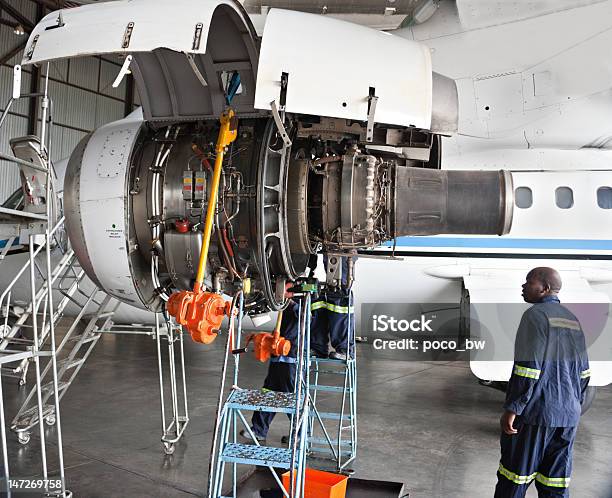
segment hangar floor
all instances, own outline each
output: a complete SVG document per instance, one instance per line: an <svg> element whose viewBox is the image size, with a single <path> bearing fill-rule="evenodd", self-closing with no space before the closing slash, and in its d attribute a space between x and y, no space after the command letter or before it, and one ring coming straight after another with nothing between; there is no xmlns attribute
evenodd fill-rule
<svg viewBox="0 0 612 498"><path fill-rule="evenodd" d="M204 495L211 435L222 357L221 340L210 347L187 342L188 385L191 421L184 440L172 456L165 456L159 443L160 421L155 341L147 336L104 336L62 403L66 473L70 489L79 497L177 497L200 496ZM465 363L418 363L374 356L368 345L360 345L358 373L359 455L355 466L356 476L368 479L402 481L411 498L491 498L496 479L495 474L499 457L498 422L503 393L478 385ZM600 389L592 409L582 420L576 446L572 493L577 498L612 498L612 452L610 448L612 441L612 388ZM34 435L28 447L20 447L11 433L12 476L26 476L39 471L38 440ZM261 386L267 367L249 358L243 365L243 387ZM4 378L8 421L26 392L18 389L15 380ZM280 415L272 426L269 442L275 445L288 428L287 418ZM531 489L528 496L536 497L535 489ZM51 459L51 468L57 468L55 459ZM47 429L52 437L55 429Z"/></svg>

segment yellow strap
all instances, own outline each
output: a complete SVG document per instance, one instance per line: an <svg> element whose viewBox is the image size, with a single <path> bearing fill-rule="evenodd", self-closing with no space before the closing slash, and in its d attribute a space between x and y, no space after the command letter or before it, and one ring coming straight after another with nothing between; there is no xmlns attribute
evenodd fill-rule
<svg viewBox="0 0 612 498"><path fill-rule="evenodd" d="M591 370L589 369L582 371L580 375L581 379L583 379L587 378L591 376Z"/></svg>

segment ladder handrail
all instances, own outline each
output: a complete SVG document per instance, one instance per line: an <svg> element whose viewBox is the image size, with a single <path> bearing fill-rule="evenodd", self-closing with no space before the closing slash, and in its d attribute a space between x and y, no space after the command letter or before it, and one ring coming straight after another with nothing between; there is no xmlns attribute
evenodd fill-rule
<svg viewBox="0 0 612 498"><path fill-rule="evenodd" d="M31 262L29 259L22 267L18 272L13 279L8 285L4 291L0 295L0 309L6 296L12 289L20 278L30 266ZM54 226L48 235L51 236L63 225L65 220L65 216L62 216ZM42 250L45 246L42 243L34 252L34 257L36 257Z"/></svg>
<svg viewBox="0 0 612 498"><path fill-rule="evenodd" d="M212 492L213 482L213 469L216 463L216 454L223 449L217 447L217 439L219 439L219 433L222 416L223 406L223 396L225 388L225 380L227 373L228 362L230 353L235 346L234 341L235 335L233 330L234 324L234 315L237 308L238 313L242 315L244 298L242 290L239 290L233 297L230 309L230 316L223 365L221 375L221 382L215 415L215 420L209 462L209 466L207 496ZM237 373L239 363L237 357L234 368ZM236 309L236 299L239 298L238 305ZM236 373L234 376L236 380Z"/></svg>
<svg viewBox="0 0 612 498"><path fill-rule="evenodd" d="M73 252L69 251L62 258L55 268L50 285L44 280L43 284L36 294L36 310L33 306L33 302L30 302L24 312L13 326L10 333L7 337L10 338L15 334L18 328L24 324L27 319L35 313L37 313L41 302L46 297L49 288L53 289L53 284L64 270L74 256ZM0 351L8 345L5 337L4 339L0 341ZM42 331L41 338L46 337L46 325ZM30 261L23 266L26 270L30 265ZM0 310L2 306L3 302L2 297L0 297ZM56 316L56 313L53 313L52 318ZM7 290L11 291L11 285ZM61 309L65 308L66 304Z"/></svg>

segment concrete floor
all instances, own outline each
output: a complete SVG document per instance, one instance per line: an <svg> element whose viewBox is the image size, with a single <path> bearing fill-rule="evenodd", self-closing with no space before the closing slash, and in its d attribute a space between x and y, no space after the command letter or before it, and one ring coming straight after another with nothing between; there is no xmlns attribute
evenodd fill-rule
<svg viewBox="0 0 612 498"><path fill-rule="evenodd" d="M104 336L62 402L62 422L68 485L77 497L177 497L202 496L205 492L212 427L218 389L222 356L221 340L209 347L187 342L188 386L191 421L184 440L172 456L166 456L161 449L158 382L155 343L149 336ZM491 498L494 488L499 457L499 416L504 394L478 385L465 363L417 363L374 355L370 346L358 345L358 407L359 455L354 467L357 476L366 479L402 481L411 498ZM572 496L580 498L612 498L612 426L610 418L612 406L612 388L601 388L592 408L583 418L577 439L571 488ZM35 436L27 447L21 447L11 433L11 475L24 477L39 470L38 441ZM241 386L260 387L267 368L249 358L243 364ZM27 391L17 389L15 380L4 378L8 421ZM289 426L286 417L280 415L271 428L269 443L277 444ZM46 428L52 441L56 428ZM57 468L56 458L51 457L51 468ZM532 488L527 496L537 496Z"/></svg>

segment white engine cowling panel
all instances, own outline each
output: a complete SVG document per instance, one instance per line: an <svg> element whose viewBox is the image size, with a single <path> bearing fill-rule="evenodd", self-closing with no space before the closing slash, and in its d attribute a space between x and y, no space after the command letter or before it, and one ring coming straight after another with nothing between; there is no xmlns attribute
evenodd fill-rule
<svg viewBox="0 0 612 498"><path fill-rule="evenodd" d="M432 69L429 49L422 44L354 24L323 16L273 8L267 16L260 53L255 100L255 108L268 110L272 101L279 102L281 73L289 73L285 109L290 112L366 121L368 116L368 100L370 88L374 88L378 101L376 106L374 122L429 129L432 115Z"/></svg>
<svg viewBox="0 0 612 498"><path fill-rule="evenodd" d="M22 61L23 65L91 55L132 55L131 68L142 104L145 119L153 121L166 120L194 120L219 116L225 105L223 90L225 83L223 76L230 71L239 71L242 91L232 101L233 108L239 114L254 113L255 76L257 72L258 52L256 34L248 16L239 3L228 0L131 0L100 3L51 12L38 23L29 38Z"/></svg>
<svg viewBox="0 0 612 498"><path fill-rule="evenodd" d="M144 121L131 117L103 126L83 139L71 157L66 176L64 193L67 230L73 247L88 276L109 294L142 309L144 303L152 299L144 294L138 287L146 287L148 277L133 271L129 256L129 222L128 199L126 188L130 157Z"/></svg>
<svg viewBox="0 0 612 498"><path fill-rule="evenodd" d="M221 4L236 10L235 4L230 1L206 0L183 0L172 2L161 0L132 0L130 1L104 2L51 12L38 23L31 34L24 55L23 64L39 63L53 60L90 55L111 54L128 54L136 52L149 52L160 47L180 52L204 54L207 49L209 28L215 11ZM201 24L200 41L196 41L196 27ZM58 25L60 15L62 24Z"/></svg>

